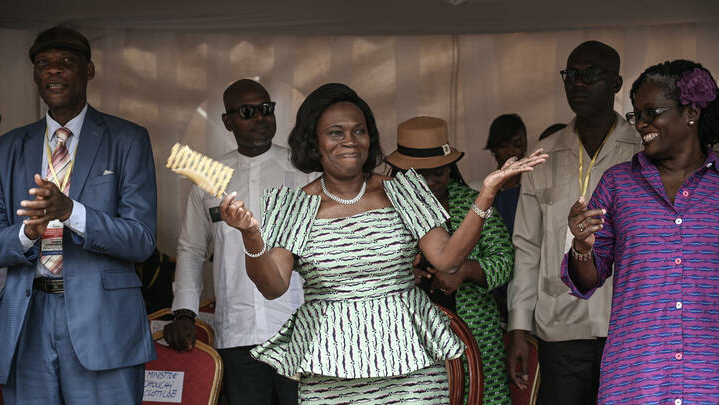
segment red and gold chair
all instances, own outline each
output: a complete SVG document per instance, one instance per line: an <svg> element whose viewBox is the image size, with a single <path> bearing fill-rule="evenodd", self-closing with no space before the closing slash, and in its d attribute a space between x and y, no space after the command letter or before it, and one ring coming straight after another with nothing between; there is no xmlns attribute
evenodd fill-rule
<svg viewBox="0 0 719 405"><path fill-rule="evenodd" d="M528 372L528 389L522 390L510 380L510 390L513 405L533 405L537 404L539 386L541 380L539 363L538 358L538 344L535 338L525 333L525 338L529 347ZM505 348L508 348L508 333L504 332L504 338Z"/></svg>
<svg viewBox="0 0 719 405"><path fill-rule="evenodd" d="M214 297L200 303L199 310L201 312L210 313L214 314L215 312L215 301Z"/></svg>
<svg viewBox="0 0 719 405"><path fill-rule="evenodd" d="M216 350L200 341L196 342L192 350L183 352L177 351L157 342L163 337L161 330L153 335L158 358L146 364L145 371L163 371L184 372L184 377L182 391L181 405L216 405L222 381L223 367L221 359ZM142 405L158 405L167 404L164 402L157 402L143 401Z"/></svg>
<svg viewBox="0 0 719 405"><path fill-rule="evenodd" d="M482 404L483 398L484 378L482 368L481 352L479 350L476 340L468 326L456 314L440 305L436 305L451 319L450 327L466 346L465 355L468 364L469 376L469 388L467 391L467 404L477 405ZM450 398L450 405L461 405L465 403L465 372L462 357L446 361L449 378Z"/></svg>

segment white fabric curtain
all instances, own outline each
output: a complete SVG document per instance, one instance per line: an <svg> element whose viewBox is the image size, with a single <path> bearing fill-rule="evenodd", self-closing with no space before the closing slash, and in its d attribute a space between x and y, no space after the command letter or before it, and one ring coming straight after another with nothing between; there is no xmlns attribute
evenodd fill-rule
<svg viewBox="0 0 719 405"><path fill-rule="evenodd" d="M163 167L171 146L177 141L214 157L233 148L235 139L221 125L222 93L229 83L243 77L255 78L266 86L277 105L278 132L274 141L284 146L298 107L307 94L323 83L334 81L347 83L369 103L377 118L385 154L395 149L397 124L415 115L432 115L448 120L452 144L467 154L459 165L466 180L477 183L496 165L490 153L484 150L489 124L498 114L514 112L521 115L527 126L531 149L541 131L551 124L571 119L558 71L565 67L567 54L583 40L596 39L614 46L622 57L623 90L617 95L615 107L621 114L632 109L627 95L632 82L647 66L669 59L684 58L700 62L719 76L719 24L714 23L526 33L443 36L251 36L229 32L79 29L91 40L97 76L89 85L89 102L100 110L147 126L152 138L158 182L158 249L174 256L189 183ZM0 133L37 119L44 111L36 95L27 51L36 33L19 30L0 30L0 56L3 60L0 81Z"/></svg>

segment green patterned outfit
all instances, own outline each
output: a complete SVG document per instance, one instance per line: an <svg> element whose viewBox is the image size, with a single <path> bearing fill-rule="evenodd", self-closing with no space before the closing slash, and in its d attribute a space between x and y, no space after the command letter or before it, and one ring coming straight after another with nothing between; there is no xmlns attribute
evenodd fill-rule
<svg viewBox="0 0 719 405"><path fill-rule="evenodd" d="M484 379L484 404L511 404L505 360L505 351L500 323L499 311L490 290L505 284L510 280L513 263L513 250L508 232L500 215L495 212L484 224L479 242L470 254L469 259L478 261L486 275L488 289L471 282L464 282L456 292L456 307L458 316L467 323L477 341L482 356ZM465 185L453 181L448 184L451 229L457 229L475 200L478 192ZM465 374L467 374L465 362Z"/></svg>
<svg viewBox="0 0 719 405"><path fill-rule="evenodd" d="M291 317L275 336L251 351L254 357L275 367L279 374L299 379L299 401L304 404L332 404L336 403L389 404L395 403L448 404L448 381L444 361L461 356L465 347L449 327L449 320L414 283L412 263L418 251L418 240L428 231L444 224L448 216L419 175L412 171L384 183L385 192L393 205L342 218L316 219L321 196L311 196L298 189L281 188L267 190L264 202L263 237L268 247L282 247L295 254L295 269L304 279L305 302Z"/></svg>

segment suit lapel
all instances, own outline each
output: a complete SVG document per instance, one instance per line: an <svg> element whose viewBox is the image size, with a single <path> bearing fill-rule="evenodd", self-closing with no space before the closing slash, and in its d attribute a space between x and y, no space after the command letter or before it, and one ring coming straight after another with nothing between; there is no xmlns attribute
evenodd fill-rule
<svg viewBox="0 0 719 405"><path fill-rule="evenodd" d="M104 124L101 116L93 107L89 106L82 127L80 139L76 151L74 167L73 167L69 197L78 201L80 195L83 190L91 168L94 161L100 144L104 135Z"/></svg>
<svg viewBox="0 0 719 405"><path fill-rule="evenodd" d="M45 138L46 122L44 118L34 124L28 129L23 147L22 159L20 160L25 164L24 171L26 182L26 190L37 186L34 180L34 174L38 174L42 175L43 164L42 159L45 146ZM22 198L31 197L27 195Z"/></svg>

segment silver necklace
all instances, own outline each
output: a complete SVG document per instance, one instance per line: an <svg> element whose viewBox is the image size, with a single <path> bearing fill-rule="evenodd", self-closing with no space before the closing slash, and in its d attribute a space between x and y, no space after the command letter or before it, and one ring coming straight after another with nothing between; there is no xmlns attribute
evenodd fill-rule
<svg viewBox="0 0 719 405"><path fill-rule="evenodd" d="M323 175L320 180L321 182L321 187L326 196L332 200L340 204L349 205L357 203L363 196L365 192L367 182L364 178L363 184L358 194L354 198L350 199L343 199L335 195L330 193L326 187L324 177Z"/></svg>

